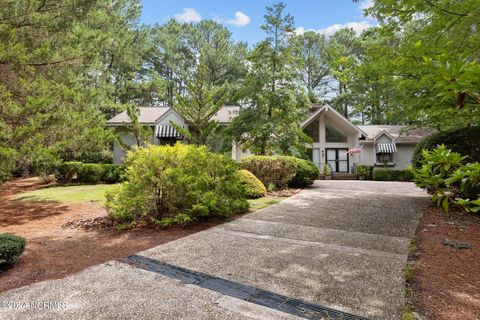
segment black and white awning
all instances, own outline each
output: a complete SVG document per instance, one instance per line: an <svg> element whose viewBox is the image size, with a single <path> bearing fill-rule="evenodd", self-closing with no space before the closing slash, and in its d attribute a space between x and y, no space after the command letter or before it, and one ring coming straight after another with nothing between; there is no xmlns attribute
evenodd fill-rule
<svg viewBox="0 0 480 320"><path fill-rule="evenodd" d="M157 125L155 131L156 129L155 136L159 138L182 138L182 136L173 126L169 125Z"/></svg>
<svg viewBox="0 0 480 320"><path fill-rule="evenodd" d="M397 151L396 144L394 143L377 143L376 146L376 153L396 153Z"/></svg>

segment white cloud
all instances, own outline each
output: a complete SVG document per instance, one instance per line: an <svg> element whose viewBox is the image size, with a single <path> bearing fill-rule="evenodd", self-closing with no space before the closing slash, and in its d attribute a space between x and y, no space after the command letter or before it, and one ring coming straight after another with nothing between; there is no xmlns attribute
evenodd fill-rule
<svg viewBox="0 0 480 320"><path fill-rule="evenodd" d="M359 5L359 9L362 11L368 9L374 5L374 4L373 0L363 0Z"/></svg>
<svg viewBox="0 0 480 320"><path fill-rule="evenodd" d="M184 8L182 12L173 16L177 21L189 23L190 22L200 22L202 19L201 15L194 9L192 8Z"/></svg>
<svg viewBox="0 0 480 320"><path fill-rule="evenodd" d="M365 30L373 26L370 22L366 21L363 21L359 22L350 22L343 24L334 24L327 27L316 30L314 29L305 29L304 27L300 27L295 30L296 35L301 35L307 31L314 31L324 35L327 37L331 36L341 29L345 28L349 28L354 30L357 35L358 35Z"/></svg>
<svg viewBox="0 0 480 320"><path fill-rule="evenodd" d="M239 27L242 27L248 25L250 22L250 17L248 16L244 13L240 11L238 11L234 13L235 18L233 19L227 20L226 23Z"/></svg>
<svg viewBox="0 0 480 320"><path fill-rule="evenodd" d="M325 35L326 36L331 36L341 29L344 28L349 28L354 30L357 35L358 35L363 31L373 26L367 21L363 21L361 22L350 22L343 24L334 24L329 26L325 28L319 29L318 32Z"/></svg>

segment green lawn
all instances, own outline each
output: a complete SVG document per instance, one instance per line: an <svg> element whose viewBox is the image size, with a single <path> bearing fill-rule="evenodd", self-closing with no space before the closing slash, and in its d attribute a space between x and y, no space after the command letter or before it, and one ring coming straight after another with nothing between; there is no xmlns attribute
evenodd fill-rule
<svg viewBox="0 0 480 320"><path fill-rule="evenodd" d="M95 185L76 185L64 186L50 187L27 192L16 195L14 199L29 201L52 201L64 203L80 203L90 201L94 201L104 205L105 199L104 195L107 190L113 189L114 185L100 184Z"/></svg>
<svg viewBox="0 0 480 320"><path fill-rule="evenodd" d="M15 199L25 201L53 201L63 203L79 203L91 201L97 202L104 205L105 199L104 195L107 190L111 189L116 185L98 184L96 185L74 185L50 187L45 188L18 194L13 198ZM282 201L284 198L272 196L267 196L263 198L248 200L252 210L256 211Z"/></svg>
<svg viewBox="0 0 480 320"><path fill-rule="evenodd" d="M264 198L254 199L248 200L250 204L250 209L255 211L258 210L262 209L280 202L281 201L285 199L286 198L266 195L268 196L262 197Z"/></svg>

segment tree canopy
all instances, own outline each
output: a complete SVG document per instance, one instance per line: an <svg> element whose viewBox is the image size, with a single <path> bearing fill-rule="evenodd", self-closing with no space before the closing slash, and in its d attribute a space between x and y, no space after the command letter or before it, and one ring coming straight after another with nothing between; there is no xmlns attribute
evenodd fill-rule
<svg viewBox="0 0 480 320"><path fill-rule="evenodd" d="M346 27L329 37L310 30L300 35L285 5L280 2L267 7L262 26L266 38L255 44L235 41L230 31L219 22L204 20L197 23L181 23L172 19L161 25L143 25L139 23L141 0L78 0L0 0L0 178L8 177L10 172L48 171L48 166L58 161L81 159L108 152L116 133L105 126L105 120L125 109L135 118L138 106L176 106L188 120L193 143L205 143L215 127L208 117L224 103L241 107L240 114L225 132L253 152L261 154L276 153L302 155L307 138L299 126L311 103L329 103L351 121L366 124L402 124L447 130L479 125L480 116L480 33L478 28L480 9L477 0L439 1L413 0L375 0L365 13L378 21L378 25L358 34ZM147 133L139 123L136 129L139 145Z"/></svg>

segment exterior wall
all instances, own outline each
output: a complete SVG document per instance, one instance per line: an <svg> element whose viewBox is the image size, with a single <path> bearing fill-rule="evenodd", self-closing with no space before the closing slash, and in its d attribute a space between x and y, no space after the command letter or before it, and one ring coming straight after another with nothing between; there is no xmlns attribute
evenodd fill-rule
<svg viewBox="0 0 480 320"><path fill-rule="evenodd" d="M252 153L248 150L243 151L241 148L240 144L233 142L232 145L232 159L236 161L238 161L244 157L255 155Z"/></svg>
<svg viewBox="0 0 480 320"><path fill-rule="evenodd" d="M335 118L330 116L324 112L322 112L315 121L319 121L319 142L315 142L307 147L312 149L312 159L315 165L323 172L323 168L326 162L326 149L331 148L341 148L350 149L356 146L358 139L358 133ZM329 122L330 125L340 132L344 133L347 137L347 142L326 142L326 122ZM358 163L358 155L348 155L348 170L350 173L354 163Z"/></svg>
<svg viewBox="0 0 480 320"><path fill-rule="evenodd" d="M392 169L403 170L407 169L407 166L411 164L411 161L416 144L414 143L403 144L397 142L396 145L397 149L397 153L395 155L395 166L389 166L388 168ZM360 155L359 164L371 166L375 164L376 160L376 154L373 143L364 143L362 151Z"/></svg>
<svg viewBox="0 0 480 320"><path fill-rule="evenodd" d="M411 164L411 162L414 150L416 145L415 143L411 143L405 144L398 143L396 144L397 150L395 167L394 165L393 169L403 170L408 168L406 167Z"/></svg>
<svg viewBox="0 0 480 320"><path fill-rule="evenodd" d="M359 158L358 164L363 165L372 166L375 162L376 158L376 154L374 148L374 144L372 143L364 143L363 146L362 151L359 155L358 154Z"/></svg>

